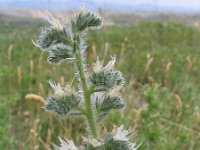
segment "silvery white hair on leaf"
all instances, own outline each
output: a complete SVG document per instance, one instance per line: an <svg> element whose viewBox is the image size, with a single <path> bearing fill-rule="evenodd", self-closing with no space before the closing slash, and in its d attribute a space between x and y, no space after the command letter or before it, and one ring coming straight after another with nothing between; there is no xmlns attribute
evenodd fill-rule
<svg viewBox="0 0 200 150"><path fill-rule="evenodd" d="M104 138L105 139L104 142L103 148L106 150L138 150L136 149L140 146L136 146L136 144L130 141L129 137L130 133L130 131L124 129L123 126L119 126L121 127L114 127L113 131L112 132L107 134Z"/></svg>
<svg viewBox="0 0 200 150"><path fill-rule="evenodd" d="M111 57L111 59L103 69L103 62L100 61L98 57L97 56L97 61L96 62L93 66L94 73L95 71L96 73L101 71L102 69L109 70L114 69L114 66L116 62L116 58L115 57Z"/></svg>
<svg viewBox="0 0 200 150"><path fill-rule="evenodd" d="M54 91L54 95L58 95L58 97L60 97L68 95L80 93L78 92L80 91L76 92L75 91L74 89L73 89L71 84L66 84L66 86L61 86L60 83L57 83L56 85L55 81L51 80L49 80L49 84Z"/></svg>
<svg viewBox="0 0 200 150"><path fill-rule="evenodd" d="M99 60L99 57L97 57L97 60L95 64L93 64L93 71L97 73L98 72L101 70L102 70L103 64L104 63Z"/></svg>
<svg viewBox="0 0 200 150"><path fill-rule="evenodd" d="M36 42L36 46L40 48L40 49L44 51L48 50L49 47L55 44L61 43L65 42L63 41L63 37L65 37L65 33L63 31L65 30L57 30L53 28L49 27L44 27L46 28L42 28L42 30L37 41Z"/></svg>
<svg viewBox="0 0 200 150"><path fill-rule="evenodd" d="M119 89L123 87L125 82L124 78L121 72L114 68L114 65L116 61L115 57L112 57L112 60L108 62L108 64L104 67L103 68L103 63L101 62L97 59L97 61L93 66L93 72L90 76L89 78L92 83L95 87L95 91L97 92L104 91L108 91L116 88Z"/></svg>
<svg viewBox="0 0 200 150"><path fill-rule="evenodd" d="M84 11L80 13L79 14L74 16L73 20L71 22L72 26L74 31L77 32L77 31L80 32L84 31L88 28L96 29L101 27L102 22L102 18L95 14L95 13L88 11L84 12L86 11Z"/></svg>
<svg viewBox="0 0 200 150"><path fill-rule="evenodd" d="M66 90L62 87L61 86L59 82L56 86L56 84L55 81L51 80L49 80L49 83L51 87L54 91L54 95L57 97L63 97L67 95L67 94Z"/></svg>
<svg viewBox="0 0 200 150"><path fill-rule="evenodd" d="M45 103L44 108L47 112L50 112L55 114L60 117L66 117L74 113L77 113L77 109L76 108L81 100L81 99L78 93L73 91L73 90L68 88L71 88L67 86L66 88L61 87L61 86L58 82L57 86L56 83L51 80L50 79L49 83L53 90L54 90L54 94L48 97Z"/></svg>
<svg viewBox="0 0 200 150"><path fill-rule="evenodd" d="M125 103L123 99L120 94L111 92L107 93L96 93L94 98L95 100L95 105L97 113L98 117L97 115L97 120L100 121L112 110L118 110L122 109L125 105Z"/></svg>
<svg viewBox="0 0 200 150"><path fill-rule="evenodd" d="M112 132L113 136L113 140L116 141L120 141L126 145L129 150L135 150L141 145L136 146L136 143L132 143L129 139L129 138L131 131L124 129L124 126L122 125L119 127L114 127L113 131Z"/></svg>
<svg viewBox="0 0 200 150"><path fill-rule="evenodd" d="M64 138L64 139L59 138L60 142L60 146L58 146L54 145L54 149L57 150L78 150L78 148L77 148L72 140L68 140Z"/></svg>
<svg viewBox="0 0 200 150"><path fill-rule="evenodd" d="M111 57L111 59L103 69L103 62L100 61L98 57L97 56L97 60L95 64L93 64L93 71L97 73L101 71L102 69L109 70L114 69L115 61L116 63L116 58L115 57Z"/></svg>
<svg viewBox="0 0 200 150"><path fill-rule="evenodd" d="M59 117L64 118L69 117L67 116L71 115L77 111L79 109L76 109L80 101L79 97L73 94L72 95L61 97L63 98L58 98L53 96L49 96L46 101L44 107L44 109L48 112L50 112L55 114Z"/></svg>
<svg viewBox="0 0 200 150"><path fill-rule="evenodd" d="M136 143L131 142L129 138L131 132L129 130L125 130L123 126L123 125L119 127L117 127L115 126L112 132L108 133L97 139L89 138L83 138L83 143L85 143L85 149L83 150L137 150L140 145L137 146Z"/></svg>
<svg viewBox="0 0 200 150"><path fill-rule="evenodd" d="M115 128L117 127L114 127L113 134L113 139L117 141L128 141L129 140L128 137L129 133L130 135L130 131L126 130L125 130L123 125L120 125L122 126Z"/></svg>
<svg viewBox="0 0 200 150"><path fill-rule="evenodd" d="M64 61L68 59L73 60L74 60L73 56L73 52L71 47L69 46L67 46L61 43L53 45L49 48L48 49L49 55L47 59L48 62L54 64L59 64Z"/></svg>
<svg viewBox="0 0 200 150"><path fill-rule="evenodd" d="M115 57L111 57L111 59L105 67L105 70L109 70L113 69L116 62L116 58Z"/></svg>

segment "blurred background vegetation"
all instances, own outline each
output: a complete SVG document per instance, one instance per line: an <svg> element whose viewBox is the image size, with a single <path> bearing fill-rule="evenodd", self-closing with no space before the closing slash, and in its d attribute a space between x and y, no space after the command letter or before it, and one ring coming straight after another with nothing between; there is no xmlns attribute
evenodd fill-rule
<svg viewBox="0 0 200 150"><path fill-rule="evenodd" d="M120 22L120 18L124 19L124 16L105 16L115 23L110 23L105 20L105 26L99 30L89 32L88 64L91 64L96 60L97 56L106 63L114 54L117 58L117 66L123 73L126 79L126 87L121 91L125 99L127 106L123 111L110 114L100 125L103 130L111 130L113 125L119 125L123 124L137 132L137 136L133 139L138 143L142 142L139 150L199 150L200 144L200 95L199 91L200 87L200 28L193 26L182 21L157 19L141 20L131 23L128 22L131 18L126 18L128 23L124 25L125 20ZM52 143L58 143L58 136L73 139L76 143L80 142L82 136L84 135L85 127L82 123L83 119L72 119L60 120L53 116L45 112L36 104L30 101L25 100L25 95L29 93L35 93L45 98L48 94L50 89L47 80L53 79L63 85L67 82L71 82L73 78L74 72L70 64L64 63L58 67L50 65L46 62L46 54L42 52L32 44L32 39L36 40L42 26L48 25L44 21L31 18L0 15L0 149L5 150L48 150Z"/></svg>

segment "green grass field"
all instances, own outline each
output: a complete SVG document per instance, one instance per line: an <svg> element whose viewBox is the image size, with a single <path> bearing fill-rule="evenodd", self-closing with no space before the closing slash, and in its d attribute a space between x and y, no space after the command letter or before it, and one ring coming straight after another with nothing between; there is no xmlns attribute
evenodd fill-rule
<svg viewBox="0 0 200 150"><path fill-rule="evenodd" d="M117 66L123 73L127 79L125 88L122 92L126 100L127 106L123 111L110 114L101 124L103 130L105 129L110 130L113 124L118 125L124 124L126 127L130 127L137 132L137 136L133 139L138 143L142 142L139 150L199 150L200 146L200 96L199 92L200 86L200 29L195 28L182 24L170 22L166 23L149 21L127 26L107 26L97 31L89 31L88 65L93 63L98 55L106 63L113 54L118 58ZM52 143L58 143L58 136L73 139L77 143L79 143L85 127L82 123L83 119L75 119L59 120L55 117L45 112L36 104L30 101L25 100L25 95L29 93L34 93L45 97L48 95L50 88L47 81L50 79L63 83L72 81L74 73L70 64L65 63L58 67L50 65L46 62L46 54L44 54L32 44L32 40L37 39L40 29L45 23L35 20L17 19L0 17L0 123L0 149L5 150L48 150Z"/></svg>

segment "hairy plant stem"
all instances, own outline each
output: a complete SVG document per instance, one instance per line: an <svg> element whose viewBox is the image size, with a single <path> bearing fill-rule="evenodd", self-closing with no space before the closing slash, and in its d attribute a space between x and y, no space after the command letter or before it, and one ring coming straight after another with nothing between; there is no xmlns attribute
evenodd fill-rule
<svg viewBox="0 0 200 150"><path fill-rule="evenodd" d="M78 70L80 80L85 102L86 115L87 117L90 130L90 131L92 135L92 136L96 138L97 136L96 122L94 116L92 109L91 102L91 94L92 92L89 86L88 85L86 77L86 74L84 68L82 59L83 59L80 51L79 51L77 52L76 53L76 62L77 72Z"/></svg>

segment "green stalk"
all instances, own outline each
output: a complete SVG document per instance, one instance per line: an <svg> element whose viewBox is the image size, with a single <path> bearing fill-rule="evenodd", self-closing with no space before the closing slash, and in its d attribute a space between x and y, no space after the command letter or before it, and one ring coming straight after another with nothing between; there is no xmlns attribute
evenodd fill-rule
<svg viewBox="0 0 200 150"><path fill-rule="evenodd" d="M88 85L85 72L84 69L82 58L82 56L79 50L77 53L76 51L76 62L77 68L80 78L80 79L82 86L83 93L85 102L86 114L88 121L88 125L89 123L90 130L93 136L96 138L97 136L96 122L94 118L94 116L91 105L91 92L92 92L88 86Z"/></svg>

